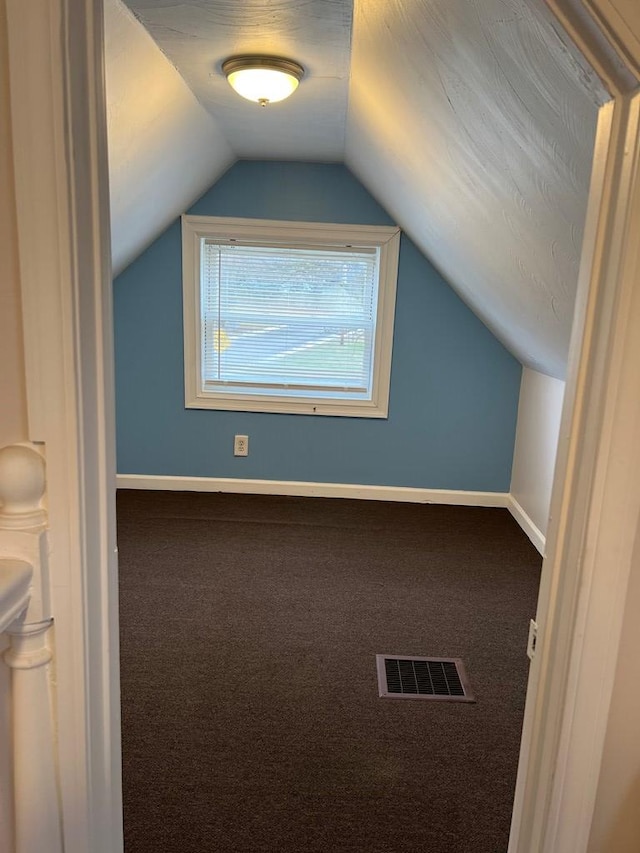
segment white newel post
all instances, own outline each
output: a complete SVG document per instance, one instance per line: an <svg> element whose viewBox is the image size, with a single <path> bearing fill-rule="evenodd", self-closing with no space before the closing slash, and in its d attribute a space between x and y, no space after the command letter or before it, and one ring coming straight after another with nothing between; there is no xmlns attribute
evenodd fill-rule
<svg viewBox="0 0 640 853"><path fill-rule="evenodd" d="M26 623L8 630L12 645L3 658L12 670L13 746L14 780L15 845L16 853L62 853L60 817L54 751L54 738L49 691L49 664L52 656L47 644L47 636L52 620L36 623Z"/></svg>
<svg viewBox="0 0 640 853"><path fill-rule="evenodd" d="M62 853L62 836L57 772L55 728L53 714L51 668L52 655L50 629L53 623L50 604L47 552L46 511L42 506L45 493L45 462L34 445L20 444L0 449L0 558L17 561L32 567L30 594L22 613L5 629L11 644L3 658L11 670L12 742L14 784L13 788L15 853Z"/></svg>

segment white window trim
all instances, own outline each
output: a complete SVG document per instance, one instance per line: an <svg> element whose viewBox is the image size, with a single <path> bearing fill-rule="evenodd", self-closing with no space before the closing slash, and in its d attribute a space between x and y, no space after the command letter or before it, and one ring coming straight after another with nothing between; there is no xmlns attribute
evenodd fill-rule
<svg viewBox="0 0 640 853"><path fill-rule="evenodd" d="M372 226L183 215L182 223L185 404L186 408L378 418L387 418L388 410L400 234L400 229L395 226ZM308 397L296 399L284 396L212 392L202 387L200 305L200 248L202 238L251 242L282 243L290 245L380 248L378 299L371 400L359 401Z"/></svg>

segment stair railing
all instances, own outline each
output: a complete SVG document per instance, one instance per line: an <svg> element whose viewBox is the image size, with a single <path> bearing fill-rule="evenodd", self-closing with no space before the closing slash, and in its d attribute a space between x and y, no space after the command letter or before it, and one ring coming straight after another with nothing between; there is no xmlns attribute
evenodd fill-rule
<svg viewBox="0 0 640 853"><path fill-rule="evenodd" d="M55 727L52 710L53 615L51 611L48 565L47 513L44 505L46 490L45 460L36 445L24 443L0 448L0 630L8 635L10 644L3 657L11 672L11 714L15 853L62 853L61 814L57 771Z"/></svg>

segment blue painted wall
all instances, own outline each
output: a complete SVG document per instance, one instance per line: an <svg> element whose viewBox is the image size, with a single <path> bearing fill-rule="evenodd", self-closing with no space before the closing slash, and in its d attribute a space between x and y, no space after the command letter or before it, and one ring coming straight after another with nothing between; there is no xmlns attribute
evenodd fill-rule
<svg viewBox="0 0 640 853"><path fill-rule="evenodd" d="M117 278L114 284L118 467L119 473L251 478L493 491L509 490L521 371L521 366L464 304L405 235L401 242L389 416L387 420L184 409L181 256L181 228L178 220ZM390 218L344 166L337 165L239 161L188 211L193 214L368 224L392 224ZM250 435L250 456L236 459L231 452L235 433Z"/></svg>

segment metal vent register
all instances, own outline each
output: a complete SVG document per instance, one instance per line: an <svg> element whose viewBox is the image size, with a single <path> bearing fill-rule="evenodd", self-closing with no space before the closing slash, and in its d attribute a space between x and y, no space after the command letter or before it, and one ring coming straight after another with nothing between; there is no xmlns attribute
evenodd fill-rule
<svg viewBox="0 0 640 853"><path fill-rule="evenodd" d="M396 699L420 699L446 701L475 702L475 698L471 692L463 662L458 658L435 658L408 656L396 656L376 654L379 692L380 697Z"/></svg>

